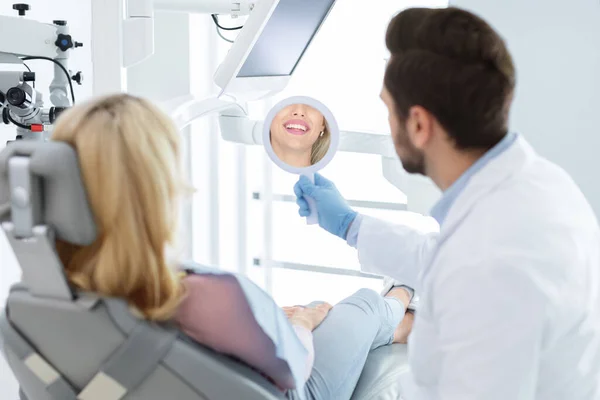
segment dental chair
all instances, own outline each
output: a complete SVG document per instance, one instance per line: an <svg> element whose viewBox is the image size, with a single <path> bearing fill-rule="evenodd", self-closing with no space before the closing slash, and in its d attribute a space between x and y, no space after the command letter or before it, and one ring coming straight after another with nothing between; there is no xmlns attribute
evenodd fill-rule
<svg viewBox="0 0 600 400"><path fill-rule="evenodd" d="M78 245L90 245L96 237L96 229L81 180L76 153L65 143L17 141L8 145L0 154L0 222L22 270L22 280L11 288L4 311L0 317L0 347L7 362L19 383L21 400L168 400L273 400L285 398L282 393L258 373L242 363L195 343L169 324L156 324L137 318L123 301L76 291L68 283L54 248L55 238ZM373 351L352 399L397 399L401 395L397 377L405 368L405 346L393 345ZM3 218L1 206L10 202L10 218ZM0 388L2 399L12 400L17 398L8 396Z"/></svg>

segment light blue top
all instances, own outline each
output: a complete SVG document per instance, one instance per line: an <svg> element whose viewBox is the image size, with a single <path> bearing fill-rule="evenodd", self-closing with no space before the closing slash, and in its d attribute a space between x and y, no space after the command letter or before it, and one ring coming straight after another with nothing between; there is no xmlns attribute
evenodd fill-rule
<svg viewBox="0 0 600 400"><path fill-rule="evenodd" d="M431 215L441 226L455 200L464 189L472 177L493 159L505 151L515 142L518 137L516 133L510 132L500 142L488 151L463 173L443 194L439 201L435 204L430 213ZM362 222L362 216L358 214L348 230L347 239L347 243L356 248L360 226Z"/></svg>
<svg viewBox="0 0 600 400"><path fill-rule="evenodd" d="M287 363L296 385L297 397L301 400L305 400L305 393L302 389L306 383L305 374L308 351L303 345L282 309L273 300L268 294L246 277L193 263L183 264L184 269L199 275L207 274L218 275L230 275L236 278L244 294L252 312L255 320L274 345L276 356Z"/></svg>

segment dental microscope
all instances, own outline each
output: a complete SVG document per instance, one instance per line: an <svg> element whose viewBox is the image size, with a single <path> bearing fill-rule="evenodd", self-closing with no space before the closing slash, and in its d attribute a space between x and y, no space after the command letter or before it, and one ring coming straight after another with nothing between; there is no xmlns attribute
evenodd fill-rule
<svg viewBox="0 0 600 400"><path fill-rule="evenodd" d="M29 4L13 4L13 9L18 13L18 17L0 16L0 44L0 114L0 124L12 125L16 127L16 140L46 140L51 126L62 112L73 105L75 101L73 82L82 85L83 75L80 70L73 74L68 68L68 59L72 50L84 45L72 39L66 20L55 20L51 25L24 18L30 8ZM45 107L42 95L36 88L36 72L31 70L26 62L31 60L44 60L54 64L54 77L49 87L51 107Z"/></svg>

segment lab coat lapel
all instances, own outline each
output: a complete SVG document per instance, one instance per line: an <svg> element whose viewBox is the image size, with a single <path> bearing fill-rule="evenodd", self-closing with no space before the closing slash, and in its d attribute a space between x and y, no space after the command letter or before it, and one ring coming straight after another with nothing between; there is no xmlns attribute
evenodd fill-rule
<svg viewBox="0 0 600 400"><path fill-rule="evenodd" d="M468 215L474 206L504 181L520 171L535 159L536 154L532 148L520 135L512 146L492 160L470 179L467 185L452 205L444 222L441 227L437 245L437 250L431 254L429 261L421 272L420 280L423 287L427 286L427 278L435 267L441 249L448 238L454 235L463 222L467 221Z"/></svg>

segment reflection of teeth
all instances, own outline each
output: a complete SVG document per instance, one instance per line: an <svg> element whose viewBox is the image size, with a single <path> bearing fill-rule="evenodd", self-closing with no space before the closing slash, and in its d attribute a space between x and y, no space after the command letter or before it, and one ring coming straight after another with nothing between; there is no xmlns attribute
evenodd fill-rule
<svg viewBox="0 0 600 400"><path fill-rule="evenodd" d="M298 129L304 131L308 130L307 129L305 126L296 124L289 124L285 126L288 129Z"/></svg>

